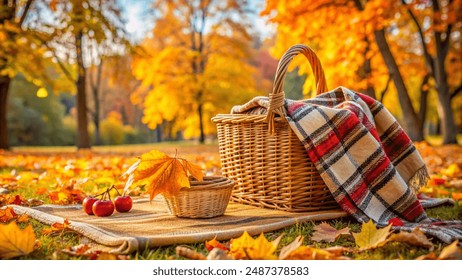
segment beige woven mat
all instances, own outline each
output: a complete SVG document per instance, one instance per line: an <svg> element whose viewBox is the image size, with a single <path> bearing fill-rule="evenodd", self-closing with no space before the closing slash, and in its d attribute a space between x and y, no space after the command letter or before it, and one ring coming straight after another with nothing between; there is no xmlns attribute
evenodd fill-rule
<svg viewBox="0 0 462 280"><path fill-rule="evenodd" d="M277 230L300 222L332 219L347 216L342 210L334 210L305 213L291 213L282 211L259 208L230 202L224 216L208 219L196 219L180 218L170 215L160 196L151 202L146 198L135 200L132 210L127 213L121 213L115 212L111 217L99 217L86 215L80 205L61 206L53 205L44 205L32 208L17 206L12 206L17 214L25 213L43 223L51 225L56 222L62 223L65 218L69 220L71 228L94 242L103 245L104 250L114 253L124 254L148 247L153 247L176 244L182 244L202 242L212 239L216 236L218 240L226 240L238 237L245 231L252 235Z"/></svg>

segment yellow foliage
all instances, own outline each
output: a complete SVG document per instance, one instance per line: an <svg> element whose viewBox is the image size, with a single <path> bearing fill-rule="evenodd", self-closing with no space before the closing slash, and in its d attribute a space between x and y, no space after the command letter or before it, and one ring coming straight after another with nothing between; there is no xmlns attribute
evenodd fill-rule
<svg viewBox="0 0 462 280"><path fill-rule="evenodd" d="M168 2L162 1L156 1L156 6L162 15L156 22L153 32L155 39L147 39L142 43L148 55L136 57L133 62L133 75L142 82L143 87L152 89L142 99L139 93L132 94L132 102L142 104L144 108L143 122L153 129L165 121L171 122L176 130L184 130L187 138L200 135L199 113L202 117L205 134L215 132L210 119L218 113L228 112L233 105L244 102L257 94L253 77L255 69L249 62L249 54L250 38L245 29L240 23L224 20L214 23L207 32L200 32L195 28L191 28L190 21L197 27L204 23L201 17L196 17L201 8L194 3L177 1ZM234 16L245 17L238 9L240 4L234 1L230 1L224 5L219 5L214 2L205 2L209 9L214 9L214 13L208 14L204 21L212 22L215 17L228 17L232 10L237 11ZM200 40L203 47L198 46Z"/></svg>
<svg viewBox="0 0 462 280"><path fill-rule="evenodd" d="M10 259L15 257L27 255L34 251L34 247L36 239L32 226L30 224L24 229L22 231L14 221L6 225L0 223L0 259Z"/></svg>
<svg viewBox="0 0 462 280"><path fill-rule="evenodd" d="M254 239L245 231L239 238L233 239L232 238L229 253L234 259L241 259L262 260L277 259L275 253L282 235L272 242L268 241L262 233L258 238Z"/></svg>
<svg viewBox="0 0 462 280"><path fill-rule="evenodd" d="M370 220L366 223L362 224L361 232L357 233L353 233L354 238L357 246L361 249L367 249L376 248L385 245L387 241L387 237L390 235L391 224L386 227L381 229L377 229L372 220Z"/></svg>

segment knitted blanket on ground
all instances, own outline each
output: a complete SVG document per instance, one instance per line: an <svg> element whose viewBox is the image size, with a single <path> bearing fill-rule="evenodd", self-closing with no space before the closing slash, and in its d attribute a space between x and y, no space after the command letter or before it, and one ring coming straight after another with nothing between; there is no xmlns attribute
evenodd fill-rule
<svg viewBox="0 0 462 280"><path fill-rule="evenodd" d="M416 191L427 182L428 176L426 166L412 142L388 110L379 102L367 96L342 87L310 99L301 101L285 100L286 118L292 129L305 147L309 157L316 167L327 186L340 206L360 222L367 222L370 218L379 226L386 226L392 218L399 218L404 222L404 226L394 228L409 231L418 227L425 233L436 237L448 243L456 239L462 240L462 221L444 221L428 218L416 195ZM232 113L244 112L261 113L258 108L268 108L268 99L259 97L244 105L234 107Z"/></svg>

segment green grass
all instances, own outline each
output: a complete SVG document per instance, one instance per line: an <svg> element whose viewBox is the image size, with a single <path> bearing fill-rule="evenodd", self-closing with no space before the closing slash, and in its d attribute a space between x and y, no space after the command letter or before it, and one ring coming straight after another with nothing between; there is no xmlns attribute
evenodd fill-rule
<svg viewBox="0 0 462 280"><path fill-rule="evenodd" d="M76 257L65 254L61 250L80 244L81 236L73 232L65 232L61 235L50 236L41 234L42 229L50 227L30 218L32 226L39 242L35 251L27 256L22 257L18 259L87 259L83 257ZM216 143L209 143L203 146L193 142L171 142L146 145L107 146L95 147L91 149L97 153L133 154L138 155L143 152L156 149L174 153L176 148L183 153L197 154L201 151L219 153ZM310 237L313 233L313 227L321 222L307 222L298 224L279 230L271 232L265 234L266 238L271 241L282 235L278 251L284 246L289 244L298 236L304 237L303 244L321 248L336 246L355 247L353 235L343 235L334 242L330 243L320 242L313 242ZM407 245L400 243L392 242L383 247L354 254L350 253L345 255L354 259L375 259L379 260L396 259L412 259L429 253L430 250ZM175 253L176 245L152 248L144 248L131 254L128 258L136 260L153 260L180 259ZM462 220L462 206L457 204L453 206L432 208L427 210L427 214L431 217L450 220ZM48 154L71 153L75 152L75 147L15 147L13 152L19 154ZM44 187L53 191L54 185L48 181L49 186L38 182L31 182L12 191L13 194L20 194L27 198L35 197L42 200L46 203L51 203L47 195L38 195L33 191L38 187ZM328 221L332 226L338 229L349 227L352 232L359 232L361 228L360 224L350 218L344 218ZM207 254L204 242L194 244L181 244L189 247L200 253ZM434 251L437 256L442 248L446 245L436 240L431 240L435 245ZM18 168L0 168L0 174L10 173L14 169L22 171ZM22 228L27 224L21 224ZM102 184L99 189L104 188Z"/></svg>
<svg viewBox="0 0 462 280"><path fill-rule="evenodd" d="M80 235L72 232L65 232L61 235L50 236L41 234L42 229L49 227L31 219L34 230L40 245L34 252L27 256L21 257L18 259L87 259L84 257L78 257L70 256L61 252L62 249L68 248L79 244ZM334 242L329 243L323 242L314 242L310 240L314 226L321 222L306 222L298 224L276 231L265 233L265 237L270 241L274 240L282 234L282 238L277 253L278 255L281 248L291 243L296 237L301 236L305 238L302 244L322 248L337 246L350 247L355 247L354 239L352 235L343 235ZM403 243L391 242L382 247L358 253L347 253L344 255L353 259L362 260L406 260L413 259L431 252L431 250L408 245ZM175 255L176 244L170 246L151 248L143 248L129 255L129 258L133 260L173 260L183 259ZM462 215L462 207L457 204L453 206L428 209L427 214L431 217L453 220L461 219ZM337 229L349 227L352 232L359 232L362 226L350 218L343 218L329 221L327 222ZM205 243L199 243L195 244L179 244L188 247L207 256L207 251L205 248ZM437 256L446 245L438 240L433 240L434 246L433 251Z"/></svg>

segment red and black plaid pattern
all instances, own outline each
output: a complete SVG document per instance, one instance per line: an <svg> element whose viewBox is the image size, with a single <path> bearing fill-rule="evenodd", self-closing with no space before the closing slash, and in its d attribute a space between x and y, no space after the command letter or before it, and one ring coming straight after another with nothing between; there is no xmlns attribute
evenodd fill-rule
<svg viewBox="0 0 462 280"><path fill-rule="evenodd" d="M427 176L425 164L412 142L393 117L381 103L367 96L340 87L332 91L304 101L294 101L286 100L287 118L291 127L305 146L309 156L336 200L345 210L362 223L372 219L379 225L386 225L390 219L396 217L409 222L418 222L429 221L415 194L415 190L425 183Z"/></svg>
<svg viewBox="0 0 462 280"><path fill-rule="evenodd" d="M415 193L428 180L428 174L424 163L412 142L394 118L382 104L368 96L340 87L332 91L307 100L300 101L284 100L287 111L287 121L304 145L310 158L317 168L329 189L340 206L360 222L367 222L370 218L379 226L386 226L393 217L403 222L403 226L394 226L392 229L410 231L417 227L426 234L436 237L445 242L449 243L457 239L462 241L462 221L445 221L428 218L423 207L432 207L453 202L452 200L423 197L418 198ZM245 104L233 107L231 113L256 114L265 114L269 106L268 97L256 97Z"/></svg>

